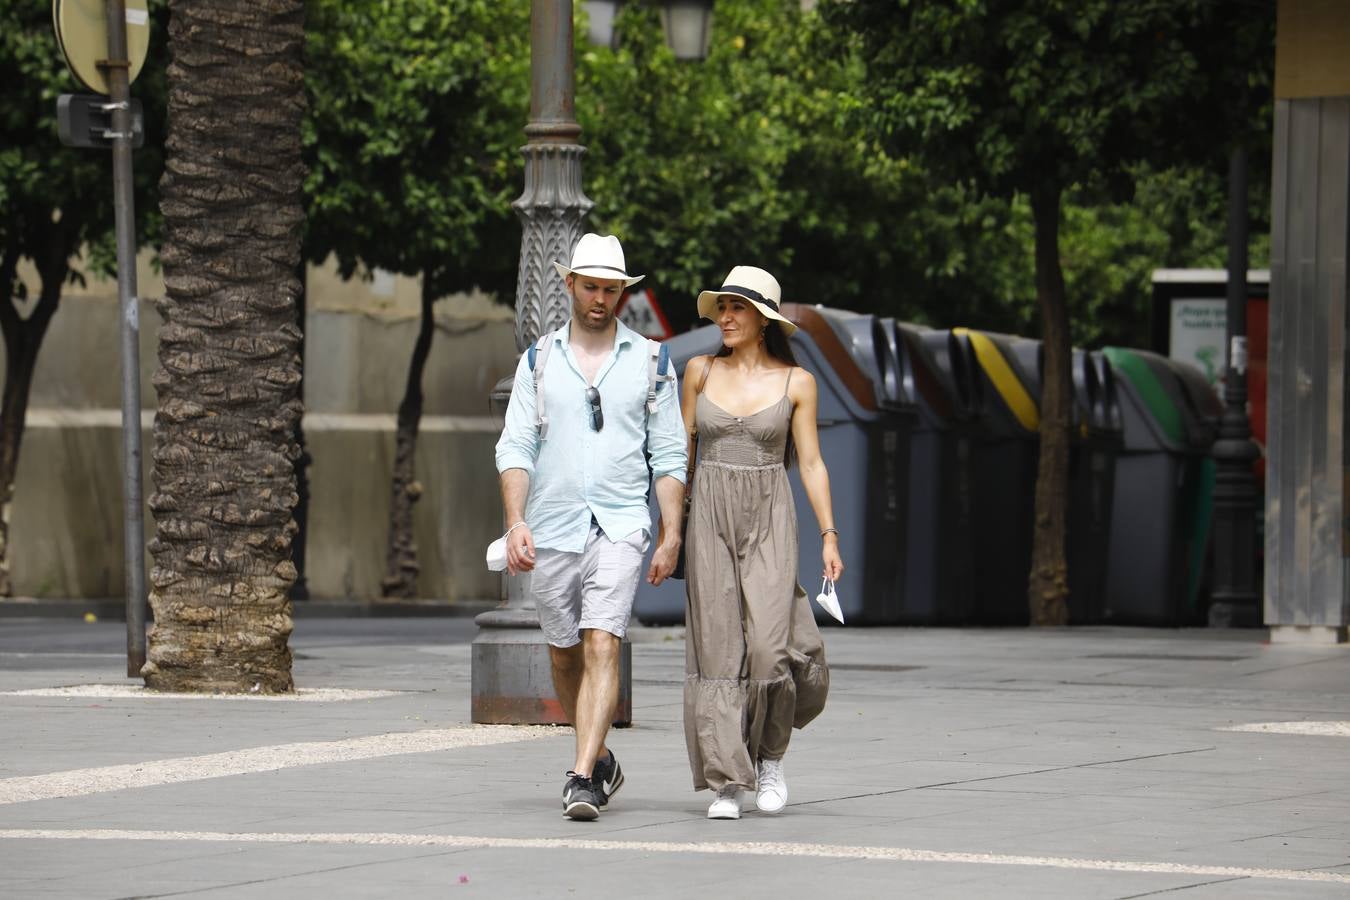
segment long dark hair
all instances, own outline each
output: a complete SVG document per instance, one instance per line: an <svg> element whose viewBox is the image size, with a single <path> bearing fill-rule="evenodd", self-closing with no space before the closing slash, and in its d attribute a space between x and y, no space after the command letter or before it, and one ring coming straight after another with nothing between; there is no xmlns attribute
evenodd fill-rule
<svg viewBox="0 0 1350 900"><path fill-rule="evenodd" d="M799 366L791 347L789 338L778 321L765 317L767 323L764 332L765 350L771 357L792 367ZM788 432L784 456L784 466L790 468L796 461L795 448L790 423ZM733 352L724 343L715 355L717 357L727 357Z"/></svg>

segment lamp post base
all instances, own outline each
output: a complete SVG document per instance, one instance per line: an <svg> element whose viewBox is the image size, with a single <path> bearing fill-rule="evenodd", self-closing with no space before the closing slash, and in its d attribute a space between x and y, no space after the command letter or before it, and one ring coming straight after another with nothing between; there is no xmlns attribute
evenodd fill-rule
<svg viewBox="0 0 1350 900"><path fill-rule="evenodd" d="M1239 602L1218 600L1211 603L1208 612L1208 626L1214 628L1246 628L1262 626L1262 613L1257 601Z"/></svg>
<svg viewBox="0 0 1350 900"><path fill-rule="evenodd" d="M472 686L471 719L479 724L571 724L556 696L552 680L549 648L538 627L492 627L483 623L482 619L507 610L483 613L476 620L482 629L472 644L471 669ZM626 728L632 721L631 673L631 643L625 638L621 645L619 697L612 725Z"/></svg>

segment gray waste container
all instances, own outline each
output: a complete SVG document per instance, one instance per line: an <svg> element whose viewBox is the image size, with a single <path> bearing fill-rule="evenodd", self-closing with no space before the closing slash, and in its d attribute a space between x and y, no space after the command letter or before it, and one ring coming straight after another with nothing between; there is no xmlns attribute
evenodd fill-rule
<svg viewBox="0 0 1350 900"><path fill-rule="evenodd" d="M1222 408L1212 388L1192 366L1141 350L1109 347L1102 351L1114 371L1123 428L1123 444L1116 467L1106 594L1105 618L1113 623L1151 625L1203 624L1207 615L1199 597L1212 514L1214 464L1209 456Z"/></svg>
<svg viewBox="0 0 1350 900"><path fill-rule="evenodd" d="M883 409L877 399L877 385L825 317L840 312L795 304L783 304L783 313L799 326L791 344L798 363L815 377L819 395L817 422L821 451L830 473L835 524L840 532L840 547L846 571L838 590L845 619L848 624L887 624L897 622L903 603L903 554L897 551L906 527L903 478L908 469L909 421L900 410ZM810 596L820 590L822 541L796 466L788 471L799 522L799 580ZM683 622L685 610L684 581L669 581L656 588L643 581L639 585L634 612L640 622L662 624ZM719 329L707 325L666 342L683 379L689 358L716 351L721 345ZM834 621L817 609L818 621Z"/></svg>
<svg viewBox="0 0 1350 900"><path fill-rule="evenodd" d="M1025 625L1029 620L1027 593L1032 545L1034 495L1039 455L1039 395L1034 364L1028 363L1028 351L1034 355L1039 349L1021 338L961 328L953 330L966 352L979 426L974 447L975 596L976 616L979 623L989 625Z"/></svg>
<svg viewBox="0 0 1350 900"><path fill-rule="evenodd" d="M932 330L919 325L897 322L892 326L902 388L915 401L916 417L911 440L908 486L908 540L903 623L921 625L957 625L975 622L974 592L973 443L975 424L963 349L952 333Z"/></svg>
<svg viewBox="0 0 1350 900"><path fill-rule="evenodd" d="M1108 361L1100 353L1074 349L1073 354L1074 401L1070 453L1068 531L1066 547L1069 587L1069 615L1071 624L1098 624L1106 619L1106 579L1110 546L1110 528L1117 460L1123 445L1121 418L1113 372Z"/></svg>
<svg viewBox="0 0 1350 900"><path fill-rule="evenodd" d="M1122 436L1113 375L1104 357L1076 348L1071 351L1071 394L1065 548L1069 593L1069 621L1074 624L1095 624L1104 620L1105 586L1116 459L1120 451ZM1044 378L1043 342L1030 338L989 335L1012 362L1017 375L1039 408ZM1032 500L1034 516L1034 491L1036 473L1032 475Z"/></svg>

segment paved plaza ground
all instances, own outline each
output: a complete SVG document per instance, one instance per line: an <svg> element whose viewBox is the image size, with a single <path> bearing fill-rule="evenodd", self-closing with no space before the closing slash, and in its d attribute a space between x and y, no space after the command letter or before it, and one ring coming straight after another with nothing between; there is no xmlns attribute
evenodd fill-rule
<svg viewBox="0 0 1350 900"><path fill-rule="evenodd" d="M558 797L573 752L569 729L469 725L471 620L460 618L299 618L293 640L298 699L142 697L124 674L122 623L8 616L0 619L0 897L571 897L618 898L1073 897L1125 898L1172 894L1193 898L1350 897L1350 648L1269 646L1262 631L1079 628L1059 630L827 629L833 683L830 703L818 722L796 735L786 763L791 805L776 818L749 812L739 821L707 821L708 794L691 790L681 723L683 636L681 629L636 629L633 648L634 726L612 735L628 781L598 823L563 820Z"/></svg>

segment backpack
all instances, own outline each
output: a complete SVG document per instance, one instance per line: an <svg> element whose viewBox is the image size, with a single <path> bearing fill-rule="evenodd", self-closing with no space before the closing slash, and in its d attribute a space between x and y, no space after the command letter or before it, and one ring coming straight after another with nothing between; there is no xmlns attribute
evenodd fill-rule
<svg viewBox="0 0 1350 900"><path fill-rule="evenodd" d="M536 397L536 423L541 441L546 437L548 420L545 410L545 402L542 376L557 332L547 332L527 349L528 364L533 374ZM654 340L646 339L648 354L648 386L646 404L646 411L649 416L655 413L657 392L664 384L675 380L675 376L669 373L669 348Z"/></svg>

